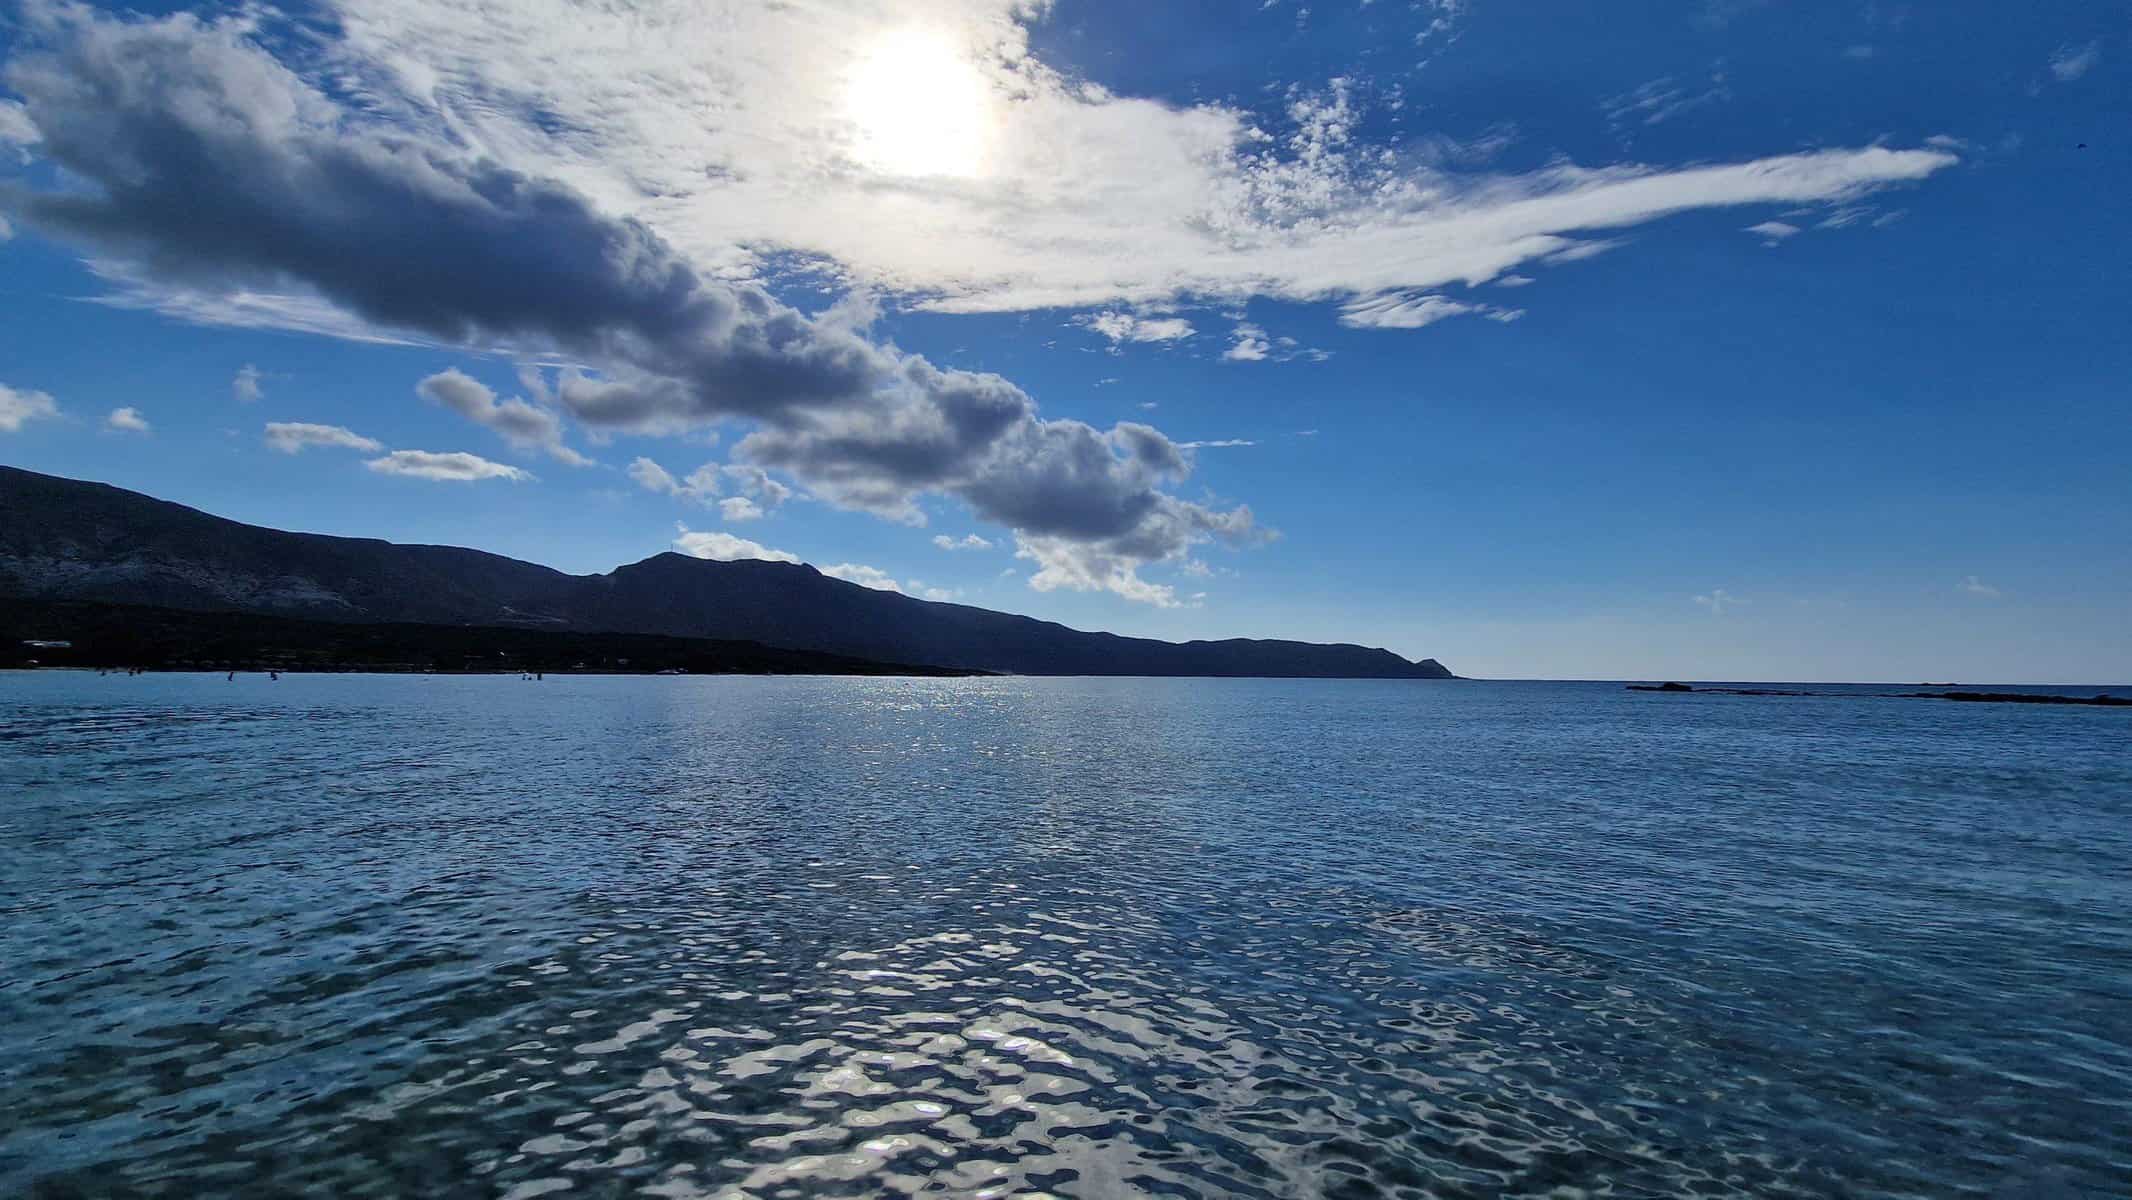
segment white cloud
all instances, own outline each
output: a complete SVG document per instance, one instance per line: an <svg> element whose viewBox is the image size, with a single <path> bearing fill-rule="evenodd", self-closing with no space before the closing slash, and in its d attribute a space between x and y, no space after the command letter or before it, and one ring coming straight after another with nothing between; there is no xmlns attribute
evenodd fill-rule
<svg viewBox="0 0 2132 1200"><path fill-rule="evenodd" d="M14 235L13 226L4 215L0 215L0 242L11 240Z"/></svg>
<svg viewBox="0 0 2132 1200"><path fill-rule="evenodd" d="M343 448L370 453L384 450L383 444L374 439L360 435L344 427L324 424L271 422L265 425L265 441L270 448L284 454L296 454L310 447Z"/></svg>
<svg viewBox="0 0 2132 1200"><path fill-rule="evenodd" d="M652 459L639 456L626 469L627 476L645 490L671 496L705 506L718 505L729 520L753 519L763 515L763 509L745 496L720 499L722 477L736 475L744 480L762 473L754 468L735 469L712 462L705 463L684 477L678 478ZM790 492L766 477L762 478L767 488ZM775 490L757 489L757 495L777 495Z"/></svg>
<svg viewBox="0 0 2132 1200"><path fill-rule="evenodd" d="M1238 321L1231 331L1232 344L1220 357L1226 362L1286 362L1301 358L1321 362L1330 357L1329 352L1303 346L1293 337L1269 335L1260 325L1246 321Z"/></svg>
<svg viewBox="0 0 2132 1200"><path fill-rule="evenodd" d="M1124 342L1167 342L1181 340L1193 335L1194 327L1187 319L1175 317L1142 317L1113 310L1107 310L1080 318L1079 323L1110 341L1114 346Z"/></svg>
<svg viewBox="0 0 2132 1200"><path fill-rule="evenodd" d="M1525 287L1536 281L1531 277L1513 273L1500 276L1493 281L1496 286L1510 288Z"/></svg>
<svg viewBox="0 0 2132 1200"><path fill-rule="evenodd" d="M724 477L734 482L745 496L756 501L766 510L774 510L797 495L794 489L770 476L760 468L749 464L727 464L721 469Z"/></svg>
<svg viewBox="0 0 2132 1200"><path fill-rule="evenodd" d="M1802 232L1798 226L1780 220L1769 220L1745 227L1744 231L1762 237L1766 244L1772 245L1795 236Z"/></svg>
<svg viewBox="0 0 2132 1200"><path fill-rule="evenodd" d="M152 432L152 427L138 409L130 406L114 408L105 418L103 423L105 430L113 432L147 434Z"/></svg>
<svg viewBox="0 0 2132 1200"><path fill-rule="evenodd" d="M593 461L564 443L561 417L551 409L516 397L500 401L490 388L453 367L420 380L415 389L420 396L497 432L516 448L542 451L566 465L581 467L593 465ZM528 383L539 383L537 371L524 377Z"/></svg>
<svg viewBox="0 0 2132 1200"><path fill-rule="evenodd" d="M9 433L19 432L26 423L32 420L56 418L59 413L58 405L49 394L41 391L16 389L0 383L0 432Z"/></svg>
<svg viewBox="0 0 2132 1200"><path fill-rule="evenodd" d="M1266 360L1272 348L1263 329L1250 323L1238 323L1232 331L1232 344L1221 357L1226 361L1253 362Z"/></svg>
<svg viewBox="0 0 2132 1200"><path fill-rule="evenodd" d="M31 120L25 107L20 101L0 100L0 145L11 146L16 149L16 156L26 162L30 157L29 149L43 139L42 135Z"/></svg>
<svg viewBox="0 0 2132 1200"><path fill-rule="evenodd" d="M516 482L528 481L534 477L522 469L494 462L467 452L438 452L415 450L398 450L366 461L365 466L378 473L437 481L468 482L489 479L504 479Z"/></svg>
<svg viewBox="0 0 2132 1200"><path fill-rule="evenodd" d="M799 557L784 551L771 549L756 542L720 531L692 531L684 524L677 524L678 535L672 544L675 550L697 558L720 561L755 560L790 563L800 563Z"/></svg>
<svg viewBox="0 0 2132 1200"><path fill-rule="evenodd" d="M2082 46L2063 45L2053 54L2048 65L2051 73L2059 82L2071 82L2082 78L2099 62L2101 55L2101 45L2099 41L2091 41Z"/></svg>
<svg viewBox="0 0 2132 1200"><path fill-rule="evenodd" d="M897 7L831 0L801 6L671 0L591 8L541 0L458 6L419 0L348 0L319 40L276 60L247 15L126 18L52 5L8 63L8 81L54 170L84 187L21 192L24 216L84 246L113 303L200 322L512 353L519 360L573 362L524 407L464 391L462 411L496 428L563 413L596 433L698 434L723 421L751 425L734 456L795 478L826 503L922 523L922 497L949 495L1035 549L1040 586L1093 587L1164 603L1134 572L1212 538L1242 544L1261 536L1244 506L1221 512L1174 495L1191 464L1158 430L1125 421L1108 430L1042 416L1028 394L994 374L946 369L870 338L866 302L808 316L768 290L791 261L900 307L977 313L1068 307L1110 342L1177 342L1193 333L1179 301L1348 302L1350 323L1414 325L1444 316L1435 288L1492 281L1524 263L1566 263L1625 244L1617 232L1696 208L1837 203L1926 178L1958 161L1946 150L1864 146L1684 168L1631 163L1486 173L1486 146L1367 144L1366 85L1290 88L1280 114L1118 95L1055 71L1030 53L1031 0L962 0L932 12L918 42ZM179 214L209 207L257 236L213 237ZM859 105L851 88L886 62L902 82Z"/></svg>
<svg viewBox="0 0 2132 1200"><path fill-rule="evenodd" d="M1217 439L1215 440L1192 441L1177 444L1182 449L1253 447L1257 445L1257 441L1245 439Z"/></svg>
<svg viewBox="0 0 2132 1200"><path fill-rule="evenodd" d="M841 563L819 568L823 574L872 589L892 592L932 601L952 601L960 596L960 591L927 585L921 580L911 579L899 584L888 572L869 565L852 563Z"/></svg>
<svg viewBox="0 0 2132 1200"><path fill-rule="evenodd" d="M1512 321L1523 315L1522 310L1507 309L1483 303L1454 300L1438 294L1385 293L1351 300L1342 305L1339 319L1342 324L1354 328L1417 329L1457 316L1478 315L1501 321Z"/></svg>
<svg viewBox="0 0 2132 1200"><path fill-rule="evenodd" d="M1030 575L1028 585L1038 591L1068 590L1081 591L1108 590L1131 600L1165 608L1182 607L1172 586L1146 581L1137 574L1137 563L1127 556L1110 553L1099 547L1086 547L1055 538L1027 537L1016 533L1017 557L1033 560L1039 568Z"/></svg>
<svg viewBox="0 0 2132 1200"><path fill-rule="evenodd" d="M1625 244L1625 239L1617 238L1576 241L1545 254L1540 258L1541 262L1553 265L1567 264L1593 258L1619 248Z"/></svg>
<svg viewBox="0 0 2132 1200"><path fill-rule="evenodd" d="M966 550L983 551L993 549L996 543L972 532L959 539L944 535L936 535L930 540L937 548L947 551L959 551Z"/></svg>
<svg viewBox="0 0 2132 1200"><path fill-rule="evenodd" d="M970 139L969 174L900 174L855 152L875 131L846 86L910 28L899 9L857 2L783 6L679 1L588 9L551 0L504 0L477 8L403 0L353 0L342 8L337 63L373 82L381 110L446 125L514 168L567 179L609 209L637 216L713 269L753 270L755 247L818 257L889 293L948 310L1004 311L1159 302L1187 294L1313 299L1479 282L1560 249L1582 231L1619 229L1690 209L1764 202L1817 202L1921 178L1955 161L1945 153L1866 147L1677 169L1655 166L1553 167L1521 176L1459 176L1417 153L1384 155L1357 138L1363 103L1346 81L1293 99L1277 124L1218 102L1183 105L1112 93L1059 73L1030 53L1029 23L1045 6L1021 0L964 0L928 14L956 74L975 72L974 114L912 111ZM1625 99L1624 119L1651 123L1723 96L1719 78L1697 91L1658 81Z"/></svg>
<svg viewBox="0 0 2132 1200"><path fill-rule="evenodd" d="M1632 91L1609 99L1602 105L1610 124L1618 131L1629 125L1654 126L1698 108L1724 102L1732 97L1722 72L1712 75L1708 86L1680 85L1671 76L1652 80Z"/></svg>
<svg viewBox="0 0 2132 1200"><path fill-rule="evenodd" d="M901 593L905 590L886 572L871 566L852 563L842 563L819 568L825 575L873 589Z"/></svg>
<svg viewBox="0 0 2132 1200"><path fill-rule="evenodd" d="M678 494L681 490L681 484L673 475L659 464L646 457L639 456L633 460L626 470L627 476L645 490L663 494Z"/></svg>
<svg viewBox="0 0 2132 1200"><path fill-rule="evenodd" d="M2001 590L1983 582L1975 575L1968 575L1957 586L1957 590L1966 594L1989 599L1999 598L2002 594Z"/></svg>
<svg viewBox="0 0 2132 1200"><path fill-rule="evenodd" d="M263 375L257 367L251 364L245 364L236 372L231 384L233 397L240 403L256 403L263 398Z"/></svg>
<svg viewBox="0 0 2132 1200"><path fill-rule="evenodd" d="M1714 615L1721 615L1730 608L1748 603L1747 599L1735 595L1722 588L1713 588L1709 593L1693 596L1694 602L1708 610Z"/></svg>

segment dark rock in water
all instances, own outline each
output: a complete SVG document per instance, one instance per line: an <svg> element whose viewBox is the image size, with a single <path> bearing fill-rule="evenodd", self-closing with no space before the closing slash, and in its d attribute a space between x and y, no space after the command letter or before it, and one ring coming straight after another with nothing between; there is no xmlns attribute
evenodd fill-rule
<svg viewBox="0 0 2132 1200"><path fill-rule="evenodd" d="M863 660L1017 674L1453 679L1454 675L1433 659L1412 662L1383 648L1245 639L1176 643L1079 631L1051 622L877 590L831 578L804 564L757 561L716 562L667 552L603 575L578 576L476 550L286 532L245 525L110 486L0 467L0 599L127 605L359 624L426 624L739 641Z"/></svg>
<svg viewBox="0 0 2132 1200"><path fill-rule="evenodd" d="M2118 698L2106 693L2098 694L2092 697L2078 697L2049 694L1978 692L1918 692L1903 694L1903 698L1924 698L1971 702L2132 707L2132 698Z"/></svg>
<svg viewBox="0 0 2132 1200"><path fill-rule="evenodd" d="M2114 697L2106 693L2087 698L2050 694L1980 692L1840 693L1780 690L1773 689L1712 687L1694 688L1674 681L1660 685L1628 685L1628 690L1646 692L1663 692L1755 697L1890 698L1938 699L1971 702L2019 703L2052 705L2125 706L2132 707L2132 699Z"/></svg>

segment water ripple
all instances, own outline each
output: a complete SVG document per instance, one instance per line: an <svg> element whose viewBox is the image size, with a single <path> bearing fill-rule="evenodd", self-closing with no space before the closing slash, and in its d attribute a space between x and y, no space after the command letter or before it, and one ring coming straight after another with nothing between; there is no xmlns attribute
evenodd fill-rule
<svg viewBox="0 0 2132 1200"><path fill-rule="evenodd" d="M1860 704L1841 739L1775 700L1706 707L1664 724L1596 689L1117 681L302 679L238 695L225 680L37 678L0 691L0 790L20 798L0 814L1 985L0 1192L42 1194L486 1194L1204 1196L2121 1194L2132 1190L2132 812L2122 718ZM1948 774L1954 739L1991 758Z"/></svg>

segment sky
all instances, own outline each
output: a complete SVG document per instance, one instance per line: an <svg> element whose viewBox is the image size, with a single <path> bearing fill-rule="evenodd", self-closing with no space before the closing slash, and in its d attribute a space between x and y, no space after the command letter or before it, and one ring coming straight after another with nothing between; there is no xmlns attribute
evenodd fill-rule
<svg viewBox="0 0 2132 1200"><path fill-rule="evenodd" d="M940 3L442 0L118 9L0 0L0 463L110 483L275 528L475 547L585 573L663 553L797 559L855 582L1135 635L1359 641L1484 677L2110 683L2132 680L2132 120L2132 9L2104 3L1268 1L1264 4L945 0Z"/></svg>

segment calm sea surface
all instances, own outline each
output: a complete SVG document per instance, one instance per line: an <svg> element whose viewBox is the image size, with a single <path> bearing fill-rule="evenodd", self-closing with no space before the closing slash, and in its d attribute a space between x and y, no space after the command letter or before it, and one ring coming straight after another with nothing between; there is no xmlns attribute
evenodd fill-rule
<svg viewBox="0 0 2132 1200"><path fill-rule="evenodd" d="M94 676L68 672L0 677L0 1195L995 1195L1340 1196L1610 1192L1616 1195L2132 1195L2132 711L1914 701L1647 695L1604 684L1247 681L655 678Z"/></svg>

